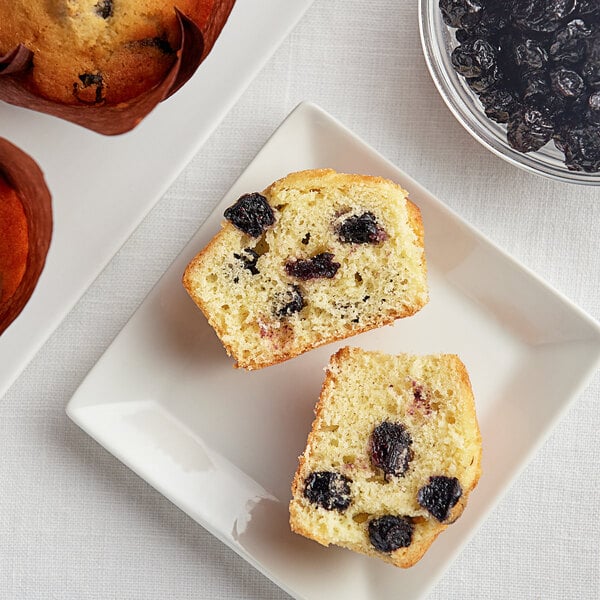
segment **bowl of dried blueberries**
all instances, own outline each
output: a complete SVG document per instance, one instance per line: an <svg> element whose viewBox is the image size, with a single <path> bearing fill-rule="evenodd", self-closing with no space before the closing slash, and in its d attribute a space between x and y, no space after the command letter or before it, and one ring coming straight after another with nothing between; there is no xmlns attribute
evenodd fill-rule
<svg viewBox="0 0 600 600"><path fill-rule="evenodd" d="M437 88L453 114L478 141L506 160L529 171L563 181L600 186L600 0L419 0L421 35L426 61Z"/></svg>

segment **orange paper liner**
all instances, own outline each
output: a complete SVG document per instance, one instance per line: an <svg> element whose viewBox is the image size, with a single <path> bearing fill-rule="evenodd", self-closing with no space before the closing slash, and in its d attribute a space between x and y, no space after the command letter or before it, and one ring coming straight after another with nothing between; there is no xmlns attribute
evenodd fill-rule
<svg viewBox="0 0 600 600"><path fill-rule="evenodd" d="M46 257L52 236L52 218L51 195L46 185L42 171L31 157L5 139L0 138L0 175L11 188L15 190L24 210L28 232L28 251L25 271L21 280L15 291L7 298L2 299L0 303L0 336L21 312L32 295L45 264Z"/></svg>

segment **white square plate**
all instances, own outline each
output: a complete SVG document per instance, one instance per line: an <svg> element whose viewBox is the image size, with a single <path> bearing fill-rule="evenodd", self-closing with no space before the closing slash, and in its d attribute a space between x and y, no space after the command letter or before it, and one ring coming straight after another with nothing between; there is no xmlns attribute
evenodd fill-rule
<svg viewBox="0 0 600 600"><path fill-rule="evenodd" d="M193 518L296 598L316 600L329 598L368 599L395 598L401 589L403 599L420 598L433 585L470 537L600 363L600 325L488 241L434 197L319 108L305 102L284 121L138 309L75 394L67 409L69 416L101 444ZM282 364L255 372L236 371L204 318L183 289L180 278L188 262L218 230L224 209L244 193L259 190L287 172L319 167L384 176L402 184L423 212L431 296L430 303L416 316L336 344L329 345ZM459 353L470 371L484 443L483 475L462 518L439 537L420 563L407 571L337 548L324 548L289 531L288 523L289 486L310 427L328 356L344 343L392 352Z"/></svg>
<svg viewBox="0 0 600 600"><path fill-rule="evenodd" d="M192 78L176 95L161 104L133 131L120 136L106 137L50 116L19 108L0 102L1 135L31 154L43 170L53 198L54 232L45 268L34 293L22 313L0 337L0 398L75 303L199 149L278 46L314 0L238 0L223 30L210 54Z"/></svg>

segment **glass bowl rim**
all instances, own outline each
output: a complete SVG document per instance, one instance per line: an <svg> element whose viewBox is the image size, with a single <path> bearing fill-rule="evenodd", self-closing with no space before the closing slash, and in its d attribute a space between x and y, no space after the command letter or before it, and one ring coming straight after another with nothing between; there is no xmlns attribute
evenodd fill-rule
<svg viewBox="0 0 600 600"><path fill-rule="evenodd" d="M451 112L471 136L490 151L511 164L539 176L544 176L562 182L593 186L600 186L600 173L588 173L581 171L571 171L566 166L558 167L541 160L536 153L521 153L513 149L506 141L502 141L492 134L489 128L484 126L475 118L472 110L456 90L441 60L441 54L444 50L435 34L434 19L441 19L438 5L440 0L418 0L420 38L426 63L431 76L440 95Z"/></svg>

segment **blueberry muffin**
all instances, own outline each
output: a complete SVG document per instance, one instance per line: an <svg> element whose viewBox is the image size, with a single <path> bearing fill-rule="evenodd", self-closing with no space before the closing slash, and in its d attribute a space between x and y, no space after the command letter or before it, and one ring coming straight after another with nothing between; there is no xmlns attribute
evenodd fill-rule
<svg viewBox="0 0 600 600"><path fill-rule="evenodd" d="M52 216L51 197L40 168L31 157L5 139L0 138L0 334L2 334L23 309L33 293L44 266L52 235Z"/></svg>
<svg viewBox="0 0 600 600"><path fill-rule="evenodd" d="M204 313L230 355L234 357L239 367L257 369L286 360L318 346L391 323L396 319L412 315L422 308L428 299L421 213L400 186L382 178L338 173L332 170L312 170L292 174L276 182L261 193L246 194L226 210L224 226L203 251L192 260L184 274L183 283L189 294Z"/></svg>
<svg viewBox="0 0 600 600"><path fill-rule="evenodd" d="M331 358L316 411L316 417L292 485L290 520L292 530L324 545L335 544L388 562L400 567L410 567L420 559L438 535L460 516L480 475L481 441L470 380L463 364L456 355L394 356L352 348L343 348Z"/></svg>
<svg viewBox="0 0 600 600"><path fill-rule="evenodd" d="M202 53L206 55L218 33L211 28L211 21L222 6L228 13L234 0L178 0L174 2L164 2L157 0L12 0L0 3L0 56L7 55L21 43L33 53L31 67L20 76L21 83L33 94L64 105L116 105L136 97L160 83L176 60L181 40L181 30L175 10L177 8L194 22L205 35Z"/></svg>

